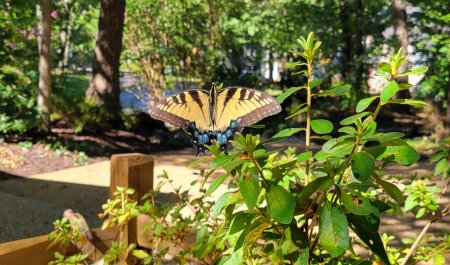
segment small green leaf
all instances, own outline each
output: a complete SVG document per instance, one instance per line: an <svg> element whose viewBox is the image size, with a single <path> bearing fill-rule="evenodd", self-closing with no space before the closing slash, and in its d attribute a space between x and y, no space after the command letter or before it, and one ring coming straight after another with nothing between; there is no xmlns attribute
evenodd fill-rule
<svg viewBox="0 0 450 265"><path fill-rule="evenodd" d="M287 90L277 97L276 100L279 104L283 103L285 99L289 97L292 94L302 89L303 89L307 88L304 86L300 86L302 87L292 87Z"/></svg>
<svg viewBox="0 0 450 265"><path fill-rule="evenodd" d="M394 81L391 81L386 85L381 93L380 97L380 101L383 103L385 103L395 95L399 90L398 84Z"/></svg>
<svg viewBox="0 0 450 265"><path fill-rule="evenodd" d="M419 160L420 156L420 154L412 147L408 145L404 145L406 146L401 146L399 151L397 155L395 157L395 161L400 164L406 166L412 165L413 164Z"/></svg>
<svg viewBox="0 0 450 265"><path fill-rule="evenodd" d="M344 126L346 127L342 127L337 131L343 133L354 136L357 132L355 128L350 126Z"/></svg>
<svg viewBox="0 0 450 265"><path fill-rule="evenodd" d="M225 180L228 175L229 174L225 173L217 177L213 182L208 188L208 189L205 194L205 196L208 196L212 194Z"/></svg>
<svg viewBox="0 0 450 265"><path fill-rule="evenodd" d="M308 160L312 157L312 151L307 151L309 152L304 152L298 155L297 158L297 162L302 163L300 162L304 162Z"/></svg>
<svg viewBox="0 0 450 265"><path fill-rule="evenodd" d="M365 110L378 96L372 96L372 97L361 99L358 103L356 107L356 112L359 113Z"/></svg>
<svg viewBox="0 0 450 265"><path fill-rule="evenodd" d="M371 113L369 112L363 112L356 114L346 118L341 121L340 124L346 126L344 125L349 125L353 123L357 120L361 118L369 115Z"/></svg>
<svg viewBox="0 0 450 265"><path fill-rule="evenodd" d="M404 133L396 132L390 132L386 133L378 133L370 137L370 141L371 140L377 141L382 143L383 142L389 141L395 139L403 137L405 135Z"/></svg>
<svg viewBox="0 0 450 265"><path fill-rule="evenodd" d="M231 222L229 232L230 235L234 234L243 230L250 225L252 220L254 216L253 214L242 212L237 212L235 216Z"/></svg>
<svg viewBox="0 0 450 265"><path fill-rule="evenodd" d="M241 194L238 192L229 192L225 193L220 197L217 200L211 213L213 217L217 218L223 210L224 209L229 205L236 203L242 199Z"/></svg>
<svg viewBox="0 0 450 265"><path fill-rule="evenodd" d="M373 176L375 180L391 198L395 201L401 206L404 204L404 199L402 193L397 186L389 182L383 180L375 173Z"/></svg>
<svg viewBox="0 0 450 265"><path fill-rule="evenodd" d="M397 104L409 105L418 108L423 108L429 106L429 104L425 102L420 100L404 99L392 99L394 100L389 100L388 103Z"/></svg>
<svg viewBox="0 0 450 265"><path fill-rule="evenodd" d="M201 158L189 164L188 167L191 168L196 167L206 161L208 160L204 158Z"/></svg>
<svg viewBox="0 0 450 265"><path fill-rule="evenodd" d="M340 200L346 209L350 211L352 213L358 215L367 215L373 212L372 206L367 198L362 195L360 195L356 197L360 202L361 203L355 203L351 195L347 194L345 191L341 190L340 195Z"/></svg>
<svg viewBox="0 0 450 265"><path fill-rule="evenodd" d="M440 253L438 253L433 256L433 265L444 265L446 261L446 259L444 255Z"/></svg>
<svg viewBox="0 0 450 265"><path fill-rule="evenodd" d="M325 119L317 119L311 121L311 127L313 131L319 134L326 134L330 133L333 129L333 124L329 121Z"/></svg>
<svg viewBox="0 0 450 265"><path fill-rule="evenodd" d="M434 175L437 176L441 174L443 174L445 176L450 169L450 164L447 158L443 158L445 159L442 159L436 164L434 172Z"/></svg>
<svg viewBox="0 0 450 265"><path fill-rule="evenodd" d="M221 155L217 157L211 162L211 169L216 169L222 166L228 162L236 156L226 155Z"/></svg>
<svg viewBox="0 0 450 265"><path fill-rule="evenodd" d="M289 224L291 221L294 213L295 205L295 201L291 194L283 188L279 186L271 186L267 195L267 206L269 214L274 220L280 223L285 224Z"/></svg>
<svg viewBox="0 0 450 265"><path fill-rule="evenodd" d="M248 179L239 181L239 186L240 192L243 198L245 203L247 206L249 210L253 210L255 208L260 192L260 187L259 183L256 179L250 178L252 179Z"/></svg>
<svg viewBox="0 0 450 265"><path fill-rule="evenodd" d="M132 255L139 259L143 259L149 256L149 254L145 251L141 249L135 249L132 251Z"/></svg>
<svg viewBox="0 0 450 265"><path fill-rule="evenodd" d="M419 75L423 74L428 71L428 67L424 66L420 66L408 70L402 73L397 75L397 77L412 75Z"/></svg>
<svg viewBox="0 0 450 265"><path fill-rule="evenodd" d="M310 88L313 88L319 86L321 83L322 85L323 80L321 79L314 79L316 80L312 80L309 84Z"/></svg>
<svg viewBox="0 0 450 265"><path fill-rule="evenodd" d="M352 163L351 165L352 171L355 177L359 180L363 182L369 179L374 171L375 167L375 164L373 159L371 155L368 154L363 152L358 152L360 153L355 153L352 158Z"/></svg>
<svg viewBox="0 0 450 265"><path fill-rule="evenodd" d="M390 64L385 62L381 62L380 64L379 62L378 68L383 71L387 73L391 73L391 68Z"/></svg>
<svg viewBox="0 0 450 265"><path fill-rule="evenodd" d="M341 212L338 206L328 201L322 205L320 209L319 218L319 243L334 257L340 256L342 254L346 251L349 245L349 235L348 224L346 216Z"/></svg>
<svg viewBox="0 0 450 265"><path fill-rule="evenodd" d="M303 128L287 128L275 134L275 135L263 142L263 144L266 144L281 141L305 129Z"/></svg>
<svg viewBox="0 0 450 265"><path fill-rule="evenodd" d="M320 177L312 181L307 185L305 187L297 198L297 201L300 205L302 207L306 205L311 195L320 190L326 190L331 187L334 183L333 179L332 179L328 177Z"/></svg>
<svg viewBox="0 0 450 265"><path fill-rule="evenodd" d="M350 91L351 87L350 85L346 84L341 84L341 85L334 87L330 89L326 90L321 93L321 95L333 95L338 96L343 95L349 91Z"/></svg>

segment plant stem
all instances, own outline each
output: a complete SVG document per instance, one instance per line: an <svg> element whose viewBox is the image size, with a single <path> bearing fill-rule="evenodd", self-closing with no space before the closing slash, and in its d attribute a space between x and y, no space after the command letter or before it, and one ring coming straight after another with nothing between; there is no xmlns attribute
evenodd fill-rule
<svg viewBox="0 0 450 265"><path fill-rule="evenodd" d="M312 98L311 91L310 83L312 80L312 71L313 69L312 60L307 60L308 75L308 79L306 88L307 92L307 106L306 117L306 125L305 132L306 130L305 148L305 152L307 152L310 150L311 132L311 96ZM309 182L309 177L310 159L308 159L305 163L305 184L306 186Z"/></svg>

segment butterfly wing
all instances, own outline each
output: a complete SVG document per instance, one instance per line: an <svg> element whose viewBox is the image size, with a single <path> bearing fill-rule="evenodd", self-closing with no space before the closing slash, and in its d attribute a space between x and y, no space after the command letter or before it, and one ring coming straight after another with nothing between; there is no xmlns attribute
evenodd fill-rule
<svg viewBox="0 0 450 265"><path fill-rule="evenodd" d="M151 112L151 117L168 123L176 127L179 127L184 129L191 124L195 124L196 128L201 131L208 131L212 129L212 124L210 116L209 95L208 91L198 90L190 90L166 97L159 101L153 108Z"/></svg>
<svg viewBox="0 0 450 265"><path fill-rule="evenodd" d="M214 120L216 130L223 131L230 127L232 122L235 121L240 128L251 125L269 116L277 114L281 111L281 107L274 98L260 91L248 88L238 87L229 87L218 92Z"/></svg>
<svg viewBox="0 0 450 265"><path fill-rule="evenodd" d="M202 90L189 90L191 91L182 92L162 99L154 106L151 112L151 117L168 123L174 126L179 127L186 131L193 144L197 149L197 154L206 152L204 145L210 145L212 138L210 133L213 129L213 126L210 114L210 101L209 92Z"/></svg>

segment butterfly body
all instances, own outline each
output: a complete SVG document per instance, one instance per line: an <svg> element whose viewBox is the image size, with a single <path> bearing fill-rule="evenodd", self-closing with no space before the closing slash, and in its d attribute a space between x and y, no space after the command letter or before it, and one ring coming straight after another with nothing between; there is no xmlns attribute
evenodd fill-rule
<svg viewBox="0 0 450 265"><path fill-rule="evenodd" d="M219 142L222 150L226 151L228 142L233 139L236 132L241 132L244 127L251 125L268 116L281 112L281 107L274 98L260 91L241 87L229 87L218 91L214 85L211 91L199 90L191 90L183 92L164 98L153 107L151 114L153 118L167 122L172 125L181 128L186 131L189 137L197 149L198 154L205 152L205 146Z"/></svg>

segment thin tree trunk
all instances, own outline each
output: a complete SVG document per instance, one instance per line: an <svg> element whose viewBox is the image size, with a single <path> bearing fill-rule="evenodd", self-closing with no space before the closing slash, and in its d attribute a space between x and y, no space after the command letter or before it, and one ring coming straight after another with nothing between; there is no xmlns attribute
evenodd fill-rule
<svg viewBox="0 0 450 265"><path fill-rule="evenodd" d="M120 91L119 72L120 60L120 56L122 48L122 37L124 20L125 0L100 0L100 15L98 29L98 33L92 67L93 69L91 81L86 93L86 99L95 103L98 108L101 108L109 113L111 117L118 118L120 110L120 103L119 99Z"/></svg>
<svg viewBox="0 0 450 265"><path fill-rule="evenodd" d="M39 111L43 119L41 129L47 132L49 132L51 128L50 120L51 108L51 54L50 43L51 21L52 0L42 0L41 4L37 6L37 16L40 21L40 30L37 38L39 54L39 85L38 83L39 90L37 102Z"/></svg>
<svg viewBox="0 0 450 265"><path fill-rule="evenodd" d="M393 11L394 19L395 34L402 47L402 56L408 55L408 48L409 42L408 35L407 22L406 5L403 0L392 0L392 7ZM411 98L408 88L397 93L397 97L402 98ZM398 70L399 73L403 72L407 70L409 66L409 60L406 60L402 66ZM406 76L404 77L400 77L395 80L399 83L408 83L408 77Z"/></svg>

